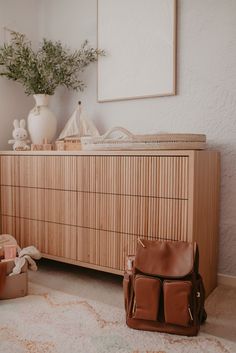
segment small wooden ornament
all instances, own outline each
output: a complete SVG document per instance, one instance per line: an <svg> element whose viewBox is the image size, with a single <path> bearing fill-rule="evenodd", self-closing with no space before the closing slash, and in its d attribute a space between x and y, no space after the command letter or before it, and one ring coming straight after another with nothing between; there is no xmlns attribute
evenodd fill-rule
<svg viewBox="0 0 236 353"><path fill-rule="evenodd" d="M43 141L43 150L52 150L52 144L48 143L48 142L47 138L44 138Z"/></svg>
<svg viewBox="0 0 236 353"><path fill-rule="evenodd" d="M47 138L44 138L43 140L43 144L31 144L31 150L34 151L52 150L52 144L48 143L48 142Z"/></svg>
<svg viewBox="0 0 236 353"><path fill-rule="evenodd" d="M64 150L69 150L67 151L74 150L76 151L81 150L81 139L78 137L75 137L71 138L65 138L64 141Z"/></svg>
<svg viewBox="0 0 236 353"><path fill-rule="evenodd" d="M31 144L31 151L42 151L43 149L43 145L41 144Z"/></svg>
<svg viewBox="0 0 236 353"><path fill-rule="evenodd" d="M55 141L55 142L54 146L55 150L60 151L64 151L64 141Z"/></svg>

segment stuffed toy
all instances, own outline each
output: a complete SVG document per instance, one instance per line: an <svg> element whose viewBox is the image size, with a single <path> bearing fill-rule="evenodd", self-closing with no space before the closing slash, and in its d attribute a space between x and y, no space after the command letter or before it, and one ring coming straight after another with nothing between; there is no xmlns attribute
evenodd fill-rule
<svg viewBox="0 0 236 353"><path fill-rule="evenodd" d="M27 132L25 128L25 126L26 124L24 119L19 120L15 119L13 123L14 129L12 134L13 136L13 140L9 140L8 142L9 144L13 144L13 149L14 151L21 150L28 150L31 148L26 144L30 142L30 140L27 140L28 133Z"/></svg>
<svg viewBox="0 0 236 353"><path fill-rule="evenodd" d="M12 271L12 273L8 276L10 276L22 273L21 272L21 270L24 266L26 262L30 270L35 271L37 271L37 266L34 260L39 260L42 256L40 252L34 246L31 246L24 248L18 252L18 257L14 258L15 266Z"/></svg>

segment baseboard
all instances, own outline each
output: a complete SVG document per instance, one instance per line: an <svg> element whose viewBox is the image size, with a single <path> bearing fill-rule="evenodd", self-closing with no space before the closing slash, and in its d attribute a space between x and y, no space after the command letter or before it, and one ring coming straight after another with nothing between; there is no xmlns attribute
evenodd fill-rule
<svg viewBox="0 0 236 353"><path fill-rule="evenodd" d="M218 273L217 277L218 283L219 284L226 285L234 287L236 287L236 276L226 275Z"/></svg>

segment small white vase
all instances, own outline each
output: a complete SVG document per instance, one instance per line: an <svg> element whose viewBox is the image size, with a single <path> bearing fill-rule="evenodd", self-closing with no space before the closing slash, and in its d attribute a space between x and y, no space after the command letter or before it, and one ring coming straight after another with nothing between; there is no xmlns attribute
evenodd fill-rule
<svg viewBox="0 0 236 353"><path fill-rule="evenodd" d="M35 94L33 96L36 102L35 106L30 112L28 116L28 129L31 140L33 144L42 144L45 138L48 143L52 142L57 130L57 121L55 116L51 110L48 107L49 100L50 96L43 94Z"/></svg>

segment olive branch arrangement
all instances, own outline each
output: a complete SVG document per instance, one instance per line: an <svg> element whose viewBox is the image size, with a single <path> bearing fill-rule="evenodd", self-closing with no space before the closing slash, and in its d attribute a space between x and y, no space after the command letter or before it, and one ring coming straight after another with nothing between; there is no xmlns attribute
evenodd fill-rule
<svg viewBox="0 0 236 353"><path fill-rule="evenodd" d="M10 80L18 82L23 85L26 95L37 94L43 94L52 95L58 86L64 86L69 89L82 91L85 87L84 83L79 77L81 72L91 63L97 61L99 55L103 57L106 53L102 50L90 47L87 40L81 45L80 49L73 51L63 46L61 42L44 39L37 50L32 49L32 44L25 35L11 30L11 39L8 43L4 43L0 48L0 76L3 76Z"/></svg>

